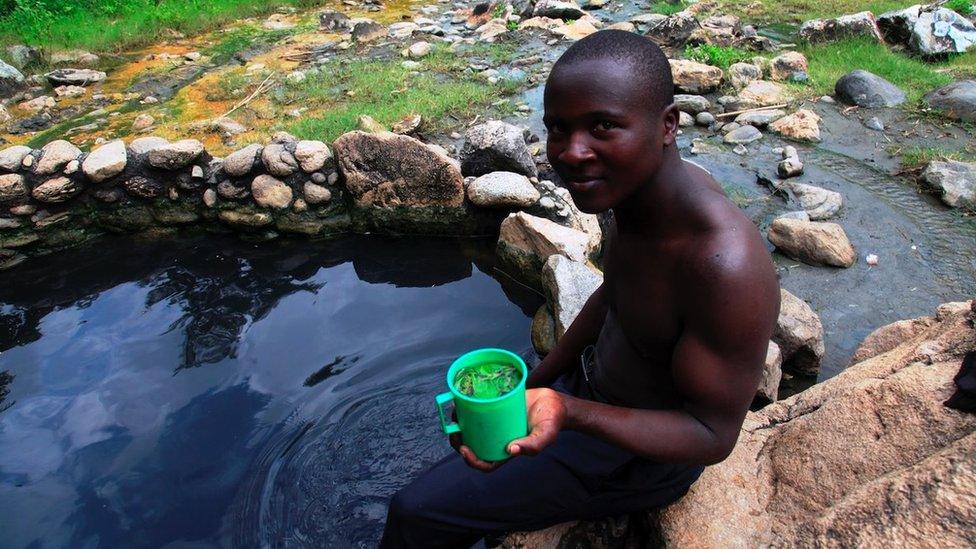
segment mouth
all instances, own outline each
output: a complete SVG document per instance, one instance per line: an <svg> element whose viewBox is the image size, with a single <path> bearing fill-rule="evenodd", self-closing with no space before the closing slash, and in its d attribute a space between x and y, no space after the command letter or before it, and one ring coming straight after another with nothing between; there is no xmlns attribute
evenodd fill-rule
<svg viewBox="0 0 976 549"><path fill-rule="evenodd" d="M588 179L580 178L578 179L572 179L566 180L566 184L571 190L579 192L588 192L600 185L603 181L603 179Z"/></svg>

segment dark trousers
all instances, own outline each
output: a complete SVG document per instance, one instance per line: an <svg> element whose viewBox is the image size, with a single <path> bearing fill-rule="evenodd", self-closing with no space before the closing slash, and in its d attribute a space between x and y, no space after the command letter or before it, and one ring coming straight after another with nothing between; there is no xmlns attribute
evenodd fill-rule
<svg viewBox="0 0 976 549"><path fill-rule="evenodd" d="M702 472L703 467L651 462L583 433L566 431L559 434L557 441L537 456L515 458L491 473L483 473L467 466L459 455L451 453L392 497L381 547L469 547L483 537L513 531L536 530L566 521L620 515L666 505L682 497ZM586 397L577 375L562 377L553 389Z"/></svg>

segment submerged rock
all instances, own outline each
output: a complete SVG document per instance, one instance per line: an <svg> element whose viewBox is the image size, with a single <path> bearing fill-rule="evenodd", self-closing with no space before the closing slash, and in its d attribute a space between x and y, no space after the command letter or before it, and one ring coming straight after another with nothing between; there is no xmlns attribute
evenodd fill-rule
<svg viewBox="0 0 976 549"><path fill-rule="evenodd" d="M922 179L933 188L941 191L940 198L949 206L976 211L976 163L968 163L949 160L951 161L933 161L926 168L922 175Z"/></svg>
<svg viewBox="0 0 976 549"><path fill-rule="evenodd" d="M868 108L897 106L905 102L906 96L904 92L892 83L872 73L862 70L856 70L841 77L835 84L835 93L839 99L849 104Z"/></svg>
<svg viewBox="0 0 976 549"><path fill-rule="evenodd" d="M478 176L497 171L510 171L530 177L538 176L537 168L525 142L523 132L520 128L501 121L490 121L470 128L465 134L465 141L461 151L461 166L463 174Z"/></svg>
<svg viewBox="0 0 976 549"><path fill-rule="evenodd" d="M750 125L746 125L737 128L724 135L723 142L730 144L747 144L758 140L763 137L762 133L755 127Z"/></svg>
<svg viewBox="0 0 976 549"><path fill-rule="evenodd" d="M877 21L872 13L867 11L857 13L846 15L833 19L820 19L807 21L802 24L799 30L799 35L801 39L811 42L823 42L855 37L868 37L880 42L884 42Z"/></svg>
<svg viewBox="0 0 976 549"><path fill-rule="evenodd" d="M943 111L946 116L953 119L971 122L976 122L976 80L962 80L947 85L932 91L924 96L924 100L934 108Z"/></svg>
<svg viewBox="0 0 976 549"><path fill-rule="evenodd" d="M788 183L783 186L790 190L797 199L801 207L807 213L810 220L815 221L828 219L836 215L842 207L843 202L841 193L802 183Z"/></svg>
<svg viewBox="0 0 976 549"><path fill-rule="evenodd" d="M806 263L813 265L826 265L846 268L855 264L857 255L840 224L777 218L771 223L767 235L769 241L785 254Z"/></svg>

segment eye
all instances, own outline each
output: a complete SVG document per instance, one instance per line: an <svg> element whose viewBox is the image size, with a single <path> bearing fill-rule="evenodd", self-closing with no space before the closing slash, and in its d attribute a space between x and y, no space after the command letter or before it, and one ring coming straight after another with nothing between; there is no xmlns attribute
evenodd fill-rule
<svg viewBox="0 0 976 549"><path fill-rule="evenodd" d="M607 132L620 127L617 123L607 120L602 120L597 122L594 128L597 132Z"/></svg>
<svg viewBox="0 0 976 549"><path fill-rule="evenodd" d="M550 134L554 134L558 135L563 133L567 130L564 124L559 122L551 122L553 123L546 124L547 130Z"/></svg>

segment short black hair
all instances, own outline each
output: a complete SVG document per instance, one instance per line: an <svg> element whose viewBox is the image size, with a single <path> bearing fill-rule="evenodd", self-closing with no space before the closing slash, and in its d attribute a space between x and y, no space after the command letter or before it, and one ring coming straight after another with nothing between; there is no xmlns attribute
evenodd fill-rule
<svg viewBox="0 0 976 549"><path fill-rule="evenodd" d="M674 87L670 65L666 56L659 46L648 38L635 33L621 30L602 30L578 40L566 50L553 66L550 75L550 80L560 71L582 61L613 60L628 63L633 68L634 84L646 90L648 108L654 113L660 112L674 101Z"/></svg>

